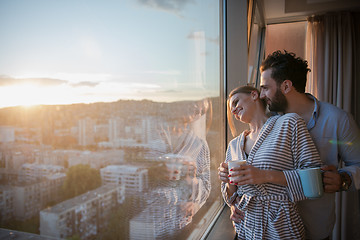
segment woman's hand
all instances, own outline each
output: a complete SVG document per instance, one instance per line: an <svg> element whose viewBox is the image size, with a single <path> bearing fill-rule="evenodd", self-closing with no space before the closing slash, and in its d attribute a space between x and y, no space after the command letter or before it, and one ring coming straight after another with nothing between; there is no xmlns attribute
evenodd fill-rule
<svg viewBox="0 0 360 240"><path fill-rule="evenodd" d="M219 167L218 169L219 171L218 170L219 178L220 180L225 183L229 183L229 176L228 178L229 173L228 168L228 164L224 162L222 162Z"/></svg>
<svg viewBox="0 0 360 240"><path fill-rule="evenodd" d="M231 177L235 180L232 182L229 183L231 184L237 185L254 184L261 184L267 182L267 177L266 170L262 170L251 165L244 164L244 165L230 169L230 173Z"/></svg>
<svg viewBox="0 0 360 240"><path fill-rule="evenodd" d="M230 220L231 220L236 223L240 223L243 219L244 221L244 214L245 216L244 212L243 212L236 207L235 204L238 204L240 200L239 196L238 198L237 196L236 199L234 203L230 206L231 213L230 216Z"/></svg>

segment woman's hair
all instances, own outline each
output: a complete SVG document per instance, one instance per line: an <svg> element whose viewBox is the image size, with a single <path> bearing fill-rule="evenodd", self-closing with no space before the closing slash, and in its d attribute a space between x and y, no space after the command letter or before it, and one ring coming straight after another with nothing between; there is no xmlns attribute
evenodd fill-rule
<svg viewBox="0 0 360 240"><path fill-rule="evenodd" d="M251 94L254 90L255 91L259 94L260 97L260 93L258 89L254 87L248 85L242 86L236 88L231 91L228 97L227 102L227 116L228 122L231 132L234 138L237 134L237 133L233 120L233 115L231 111L230 104L230 98L236 94L241 93L247 94ZM266 102L264 99L260 99L262 105L266 110Z"/></svg>

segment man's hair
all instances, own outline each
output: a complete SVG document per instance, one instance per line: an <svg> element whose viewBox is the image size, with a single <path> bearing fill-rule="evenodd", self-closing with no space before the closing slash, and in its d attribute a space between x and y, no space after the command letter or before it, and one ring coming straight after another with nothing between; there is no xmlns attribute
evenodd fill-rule
<svg viewBox="0 0 360 240"><path fill-rule="evenodd" d="M294 53L284 50L283 54L281 51L276 51L269 55L267 57L262 63L260 69L261 72L266 71L264 70L272 69L271 77L276 81L279 86L284 80L290 80L297 91L304 94L307 78L307 73L311 71L308 67L308 62L298 57Z"/></svg>

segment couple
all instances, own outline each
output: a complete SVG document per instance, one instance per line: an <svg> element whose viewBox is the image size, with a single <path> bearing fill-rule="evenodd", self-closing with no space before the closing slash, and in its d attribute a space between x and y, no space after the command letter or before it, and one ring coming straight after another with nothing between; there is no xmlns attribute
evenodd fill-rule
<svg viewBox="0 0 360 240"><path fill-rule="evenodd" d="M359 130L351 116L330 104L320 102L310 94L305 94L306 76L308 71L307 62L295 57L292 53L277 51L267 57L261 67L261 93L256 89L248 86L236 88L230 93L228 101L229 125L232 126L231 114L237 119L250 125L250 130L244 132L229 143L225 162L219 166L219 176L222 181L222 192L225 200L231 208L237 234L239 239L314 239L329 239L335 220L335 199L334 192L351 188L359 189L360 156L359 143ZM322 165L324 172L323 179L325 194L320 199L300 201L305 199L302 190L300 180L295 169L311 167ZM245 159L248 163L239 168L234 168L229 174L227 162L233 159ZM288 113L282 116L278 115L269 118L265 113L265 105L268 104L270 111ZM230 177L241 176L241 180L236 182L228 182ZM328 144L332 142L346 141L354 145ZM338 171L339 157L344 161L345 167ZM315 149L319 151L320 157Z"/></svg>

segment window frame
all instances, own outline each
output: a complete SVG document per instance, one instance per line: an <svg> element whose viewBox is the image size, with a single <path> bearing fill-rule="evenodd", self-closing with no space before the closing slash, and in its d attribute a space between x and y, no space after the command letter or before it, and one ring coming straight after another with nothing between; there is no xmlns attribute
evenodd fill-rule
<svg viewBox="0 0 360 240"><path fill-rule="evenodd" d="M256 53L254 66L258 68L264 56L264 50L265 30L266 28L263 7L261 1L251 0L220 0L220 53L221 59L220 63L221 67L220 73L221 73L223 87L220 93L222 109L224 116L224 139L225 149L232 137L226 118L226 99L231 90L237 86L248 84L248 77L250 73L248 71L249 49L252 39L247 35L251 34L252 29L248 29L248 26L252 27L254 17L257 13L260 22L259 29L259 37L255 40ZM219 239L219 237L226 239L231 239L235 236L235 232L229 217L230 212L228 207L223 201L223 205L216 215L203 235L201 239ZM247 124L237 122L235 127L241 131L247 128ZM259 71L257 71L254 79L255 83L255 87L258 87L260 79ZM250 7L252 15L250 19L251 23L248 25L248 4L254 4ZM249 34L243 34L244 32Z"/></svg>

